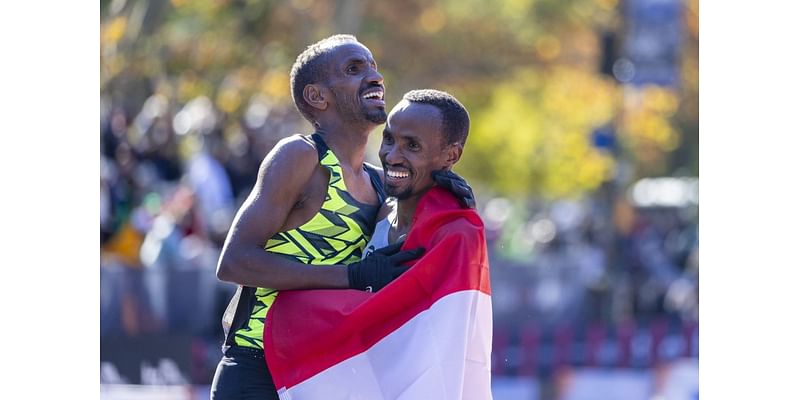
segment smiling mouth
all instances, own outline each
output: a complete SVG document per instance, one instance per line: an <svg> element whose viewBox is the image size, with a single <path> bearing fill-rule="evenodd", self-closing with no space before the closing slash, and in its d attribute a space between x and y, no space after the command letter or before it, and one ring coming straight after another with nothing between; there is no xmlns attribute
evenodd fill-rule
<svg viewBox="0 0 800 400"><path fill-rule="evenodd" d="M367 100L372 102L376 102L381 104L385 104L384 97L384 91L380 89L376 90L373 90L366 93L362 95L362 99Z"/></svg>
<svg viewBox="0 0 800 400"><path fill-rule="evenodd" d="M406 172L387 170L386 173L386 177L392 180L399 180L403 179L408 178L410 174Z"/></svg>

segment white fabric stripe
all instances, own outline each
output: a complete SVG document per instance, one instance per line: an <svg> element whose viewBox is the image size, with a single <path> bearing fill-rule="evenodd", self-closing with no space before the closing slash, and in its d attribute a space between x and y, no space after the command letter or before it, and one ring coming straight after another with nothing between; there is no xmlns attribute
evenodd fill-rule
<svg viewBox="0 0 800 400"><path fill-rule="evenodd" d="M490 380L492 325L491 296L476 290L470 290L453 293L440 299L429 309L422 312L364 352L339 363L295 386L278 390L281 400L350 399L378 400L411 399L474 399L479 400L491 399Z"/></svg>

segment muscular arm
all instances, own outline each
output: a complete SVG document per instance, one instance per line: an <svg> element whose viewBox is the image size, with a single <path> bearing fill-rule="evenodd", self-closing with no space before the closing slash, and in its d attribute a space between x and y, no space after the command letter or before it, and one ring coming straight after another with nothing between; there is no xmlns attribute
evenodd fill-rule
<svg viewBox="0 0 800 400"><path fill-rule="evenodd" d="M221 280L253 287L264 287L281 290L321 288L348 288L348 275L345 266L334 266L322 268L297 262L264 250L265 242L281 230L294 206L300 198L304 187L309 181L318 165L317 154L313 146L297 136L281 140L262 162L255 186L237 213L223 247L217 268L217 277Z"/></svg>

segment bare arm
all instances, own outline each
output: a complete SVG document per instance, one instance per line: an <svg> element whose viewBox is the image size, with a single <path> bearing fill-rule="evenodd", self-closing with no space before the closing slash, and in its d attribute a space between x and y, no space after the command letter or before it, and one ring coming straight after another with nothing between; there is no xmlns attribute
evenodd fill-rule
<svg viewBox="0 0 800 400"><path fill-rule="evenodd" d="M321 288L348 288L348 275L345 266L334 266L322 268L297 262L263 250L266 241L280 231L301 195L303 188L310 180L318 164L316 149L299 137L292 137L280 141L262 162L254 188L237 213L223 247L217 268L217 277L221 280L253 287L264 287L281 290Z"/></svg>

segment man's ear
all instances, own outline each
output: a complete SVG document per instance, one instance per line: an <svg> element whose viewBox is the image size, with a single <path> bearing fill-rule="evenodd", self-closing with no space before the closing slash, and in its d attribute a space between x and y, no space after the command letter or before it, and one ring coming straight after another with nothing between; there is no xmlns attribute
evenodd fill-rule
<svg viewBox="0 0 800 400"><path fill-rule="evenodd" d="M323 87L319 85L315 84L307 84L304 88L303 93L303 97L307 104L316 109L322 111L326 110L328 106L327 93Z"/></svg>
<svg viewBox="0 0 800 400"><path fill-rule="evenodd" d="M450 169L459 161L461 156L463 152L463 148L462 144L458 143L449 144L445 150L446 154L446 169Z"/></svg>

